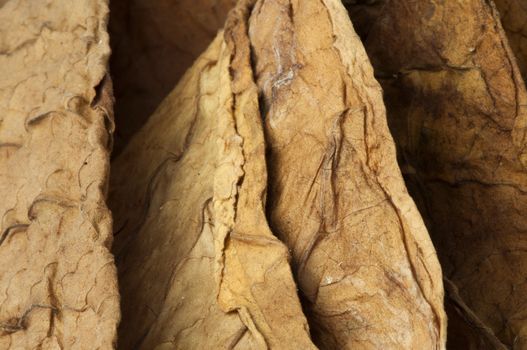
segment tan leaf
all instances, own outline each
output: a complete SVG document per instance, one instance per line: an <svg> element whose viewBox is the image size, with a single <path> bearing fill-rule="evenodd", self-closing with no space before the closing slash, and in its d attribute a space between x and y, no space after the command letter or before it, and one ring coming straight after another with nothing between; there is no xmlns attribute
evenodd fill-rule
<svg viewBox="0 0 527 350"><path fill-rule="evenodd" d="M113 164L111 201L118 229L115 250L118 258L123 312L120 341L123 348L165 349L312 349L307 323L301 309L288 261L288 253L285 247L269 230L264 213L266 186L265 150L256 88L252 79L245 23L237 21L243 8L231 16L224 38L221 33L196 62Z"/></svg>
<svg viewBox="0 0 527 350"><path fill-rule="evenodd" d="M112 103L110 78L105 77L110 52L106 28L108 13L107 0L8 1L0 3L0 273L0 349L110 349L115 345L117 324L120 316L115 265L109 250L112 239L112 220L105 203L112 129Z"/></svg>

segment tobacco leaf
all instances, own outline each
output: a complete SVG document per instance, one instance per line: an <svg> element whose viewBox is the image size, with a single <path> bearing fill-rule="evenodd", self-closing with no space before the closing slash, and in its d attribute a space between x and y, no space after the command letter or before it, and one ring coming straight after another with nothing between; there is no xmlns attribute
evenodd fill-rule
<svg viewBox="0 0 527 350"><path fill-rule="evenodd" d="M527 203L527 162L525 129L527 120L527 96L524 85L491 1L475 0L459 2L451 1L439 3L426 0L405 1L381 1L369 13L366 5L350 6L352 21L366 24L359 29L372 63L384 89L390 127L399 149L400 163L409 188L427 222L445 274L458 289L460 300L507 346L520 349L527 346L527 286L524 272L527 268L527 220L524 214ZM355 20L356 16L369 16L367 19ZM448 332L453 335L462 332Z"/></svg>
<svg viewBox="0 0 527 350"><path fill-rule="evenodd" d="M114 156L119 153L133 134L138 131L159 104L173 89L179 79L196 58L203 52L216 35L217 31L223 26L228 12L235 4L236 0L112 0L110 4L111 10L110 31L112 48L111 69L115 87L117 128Z"/></svg>
<svg viewBox="0 0 527 350"><path fill-rule="evenodd" d="M504 350L508 349L495 335L493 331L483 324L479 318L468 308L459 295L458 289L452 282L445 278L444 280L445 290L445 297L446 301L445 306L448 316L448 349L478 350L482 349L491 350Z"/></svg>
<svg viewBox="0 0 527 350"><path fill-rule="evenodd" d="M499 11L502 24L508 39L511 48L514 53L517 60L518 66L525 81L527 78L527 3L522 0L494 0L496 6Z"/></svg>
<svg viewBox="0 0 527 350"><path fill-rule="evenodd" d="M267 212L272 230L291 248L297 282L304 297L307 314L316 344L322 349L408 349L412 348L443 349L445 341L446 320L443 308L442 274L435 252L421 217L406 190L396 160L394 143L388 129L380 86L374 79L372 67L340 1L335 0L313 1L276 0L272 1L243 1L251 10L251 16L242 20L248 22L255 78L259 89L266 141L268 145L269 187Z"/></svg>
<svg viewBox="0 0 527 350"><path fill-rule="evenodd" d="M58 0L54 1L2 1L0 10L0 143L0 349L112 348L116 340L116 330L120 312L115 267L109 249L112 239L112 218L105 204L111 138L112 110L111 81L105 76L110 50L106 31L107 1L77 1Z"/></svg>
<svg viewBox="0 0 527 350"><path fill-rule="evenodd" d="M120 344L123 349L173 349L313 349L306 320L303 314L288 261L289 255L284 245L272 235L266 220L264 210L267 183L263 134L258 105L257 91L251 73L246 24L237 19L245 15L241 6L230 16L224 36L220 34L190 69L113 164L110 201L116 222L116 242L114 249L117 257L122 298L123 318L120 330Z"/></svg>

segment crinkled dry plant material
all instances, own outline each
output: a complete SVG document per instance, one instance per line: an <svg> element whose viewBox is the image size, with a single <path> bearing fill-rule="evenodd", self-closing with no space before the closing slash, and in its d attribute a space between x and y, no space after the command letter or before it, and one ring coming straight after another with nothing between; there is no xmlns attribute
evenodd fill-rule
<svg viewBox="0 0 527 350"><path fill-rule="evenodd" d="M370 24L361 29L368 54L383 85L391 130L400 149L400 162L410 190L427 221L445 273L458 288L460 298L484 324L490 327L504 344L519 349L527 347L527 237L527 168L526 137L527 96L523 82L510 51L493 5L483 0L433 2L426 0L384 1L381 12L375 9L371 18L359 22ZM363 16L369 14L365 6L357 12L351 6L353 21L359 13Z"/></svg>
<svg viewBox="0 0 527 350"><path fill-rule="evenodd" d="M503 27L508 38L508 41L514 53L524 80L527 80L527 1L523 0L494 0L495 3L500 13L500 16Z"/></svg>
<svg viewBox="0 0 527 350"><path fill-rule="evenodd" d="M478 316L474 314L472 310L468 308L460 296L457 288L452 282L445 278L444 280L445 290L445 307L448 317L448 338L447 342L449 350L459 349L460 350L478 350L482 349L489 350L504 350L508 349L495 335L493 331L486 325L482 323Z"/></svg>
<svg viewBox="0 0 527 350"><path fill-rule="evenodd" d="M265 149L256 88L252 79L245 23L237 21L237 11L231 19L224 39L221 33L183 78L113 164L111 202L115 217L117 232L115 249L117 256L122 297L123 317L119 334L121 348L162 349L313 349L306 320L302 312L289 264L287 249L269 230L264 213L266 186Z"/></svg>
<svg viewBox="0 0 527 350"><path fill-rule="evenodd" d="M255 75L260 92L268 147L269 183L268 213L272 230L292 249L297 280L306 301L306 309L315 341L323 349L444 349L446 322L443 307L443 291L441 270L424 224L406 189L396 161L395 147L387 126L380 86L374 79L372 67L340 1L336 0L312 1L256 1L248 21Z"/></svg>
<svg viewBox="0 0 527 350"><path fill-rule="evenodd" d="M137 132L159 104L173 89L179 79L196 58L203 52L216 35L219 28L223 26L227 13L235 4L235 0L112 0L110 4L111 9L110 32L113 51L111 69L117 103L115 108L118 127L116 131L116 142L114 154L118 154L129 140L133 133Z"/></svg>
<svg viewBox="0 0 527 350"><path fill-rule="evenodd" d="M115 267L109 249L112 235L111 215L104 204L109 165L111 90L108 78L103 80L110 51L106 29L108 10L106 0L15 1L11 0L0 4L0 272L0 349L110 349L114 346L120 310Z"/></svg>

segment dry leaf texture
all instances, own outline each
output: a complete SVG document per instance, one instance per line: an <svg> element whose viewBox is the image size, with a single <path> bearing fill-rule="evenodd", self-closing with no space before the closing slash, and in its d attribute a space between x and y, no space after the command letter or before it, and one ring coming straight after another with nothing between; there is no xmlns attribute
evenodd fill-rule
<svg viewBox="0 0 527 350"><path fill-rule="evenodd" d="M216 35L218 29L223 26L227 13L235 4L235 0L113 0L110 3L111 11L110 30L113 53L111 68L117 102L115 107L117 122L115 155L119 153L131 137L145 122L159 104L173 89L179 79L196 58L203 52Z"/></svg>
<svg viewBox="0 0 527 350"><path fill-rule="evenodd" d="M374 79L372 67L340 1L335 0L313 1L275 0L256 2L248 19L254 69L261 97L265 132L268 145L269 182L268 215L272 229L292 250L297 281L306 301L306 308L315 341L320 348L328 349L444 349L446 322L443 307L443 291L441 270L424 224L406 189L396 162L394 145L387 126L380 86Z"/></svg>
<svg viewBox="0 0 527 350"><path fill-rule="evenodd" d="M375 5L370 18L355 21L366 25L360 29L368 53L384 89L390 127L400 150L400 162L410 190L427 221L445 273L458 288L460 298L482 322L491 328L502 342L516 349L527 348L527 282L525 278L527 267L527 219L524 212L527 207L527 160L525 132L527 117L527 94L494 8L490 2L481 0L436 2L425 0L385 1ZM361 6L356 13L352 5L352 17L368 15L367 7Z"/></svg>
<svg viewBox="0 0 527 350"><path fill-rule="evenodd" d="M302 312L289 264L287 248L269 231L264 213L266 186L265 150L256 87L252 79L245 23L237 20L243 15L243 7L233 13L225 33L225 40L221 34L197 61L114 163L111 198L117 229L115 250L117 255L123 306L123 319L120 331L121 348L162 349L315 349L309 337L307 322Z"/></svg>
<svg viewBox="0 0 527 350"><path fill-rule="evenodd" d="M448 338L447 342L449 350L459 349L460 350L504 350L509 349L495 336L494 332L477 317L470 308L468 308L460 296L457 288L449 279L444 279L445 291L445 307L448 317Z"/></svg>
<svg viewBox="0 0 527 350"><path fill-rule="evenodd" d="M494 0L500 14L502 25L508 38L509 44L515 55L519 67L524 80L527 78L527 2L523 0Z"/></svg>
<svg viewBox="0 0 527 350"><path fill-rule="evenodd" d="M105 205L111 125L111 87L108 79L103 80L110 51L106 29L108 10L106 0L13 1L0 1L0 137L0 349L111 349L114 345L119 314L119 302L114 262L109 250L112 235L110 214Z"/></svg>

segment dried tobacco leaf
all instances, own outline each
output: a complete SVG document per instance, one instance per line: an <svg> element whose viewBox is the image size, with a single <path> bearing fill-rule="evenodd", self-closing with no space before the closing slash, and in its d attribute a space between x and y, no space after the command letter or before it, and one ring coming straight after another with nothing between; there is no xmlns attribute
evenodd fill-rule
<svg viewBox="0 0 527 350"><path fill-rule="evenodd" d="M448 349L478 350L482 349L489 350L506 350L507 348L494 334L494 332L485 325L481 321L466 305L460 296L457 288L452 282L445 278L444 280L445 290L445 297L446 301L445 306L448 316Z"/></svg>
<svg viewBox="0 0 527 350"><path fill-rule="evenodd" d="M162 349L180 348L185 349L314 349L299 301L289 265L287 249L269 230L264 213L266 186L265 149L256 88L252 80L246 24L237 20L244 15L242 7L232 14L225 33L225 40L220 34L184 77L114 163L111 199L118 229L115 248L117 256L122 297L123 319L120 330L120 343L123 348Z"/></svg>
<svg viewBox="0 0 527 350"><path fill-rule="evenodd" d="M235 4L235 0L112 0L110 4L111 10L110 31L113 54L111 61L111 69L115 87L115 94L117 101L115 106L117 122L115 155L119 153L134 133L138 131L159 104L173 89L179 79L196 58L203 52L216 35L217 31L223 26L227 13Z"/></svg>
<svg viewBox="0 0 527 350"><path fill-rule="evenodd" d="M105 76L110 50L106 30L107 0L57 1L3 1L0 5L0 141L0 300L0 349L77 349L113 348L116 338L116 330L120 312L115 267L109 248L112 239L111 216L105 205L105 196L109 165L109 152L112 99L110 81Z"/></svg>
<svg viewBox="0 0 527 350"><path fill-rule="evenodd" d="M526 151L527 93L492 4L484 0L432 2L427 0L388 1L375 5L368 19L354 19L358 16L368 16L368 6L350 7L352 21L368 24L360 29L368 53L384 89L390 127L400 151L400 162L410 190L427 222L445 274L459 289L460 300L507 345L519 349L527 347L527 284L524 279L527 268L527 219L524 212L527 207L527 156ZM453 335L461 332L448 332Z"/></svg>
<svg viewBox="0 0 527 350"><path fill-rule="evenodd" d="M527 2L523 0L494 0L496 6L500 12L502 25L508 38L508 41L516 57L519 68L524 79L527 80Z"/></svg>
<svg viewBox="0 0 527 350"><path fill-rule="evenodd" d="M444 349L446 321L443 308L443 291L441 270L428 234L416 207L407 193L400 171L397 166L394 145L387 126L381 92L363 48L340 1L336 0L312 1L277 0L271 1L241 1L252 10L251 16L240 20L248 22L255 76L260 90L268 149L269 187L268 215L273 231L292 249L298 284L305 298L308 316L316 343L323 349L375 348L380 349Z"/></svg>

